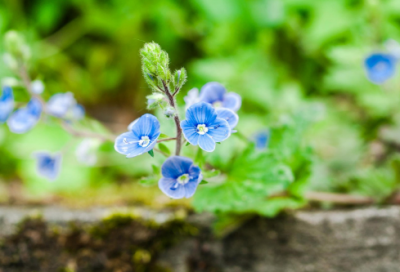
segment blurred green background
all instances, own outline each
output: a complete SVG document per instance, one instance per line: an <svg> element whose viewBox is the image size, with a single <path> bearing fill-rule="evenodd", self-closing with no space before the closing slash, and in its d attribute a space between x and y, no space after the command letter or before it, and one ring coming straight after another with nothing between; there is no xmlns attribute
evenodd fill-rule
<svg viewBox="0 0 400 272"><path fill-rule="evenodd" d="M363 68L363 60L369 53L383 50L382 43L389 38L400 41L400 0L152 0L146 1L98 0L3 0L0 4L0 34L12 29L22 32L32 49L30 72L34 79L42 79L46 87L43 97L48 99L53 93L71 91L86 108L89 116L99 120L115 134L123 132L131 121L147 111L145 98L150 92L142 77L139 51L145 42L156 41L170 56L172 69L184 67L188 70L188 81L177 100L182 104L187 91L211 81L219 81L230 91L239 93L243 98L238 130L249 137L299 108L317 105L319 122L307 131L305 139L314 149L315 155L308 187L315 190L363 194L381 198L387 197L399 185L398 152L400 148L400 77L396 76L382 86L374 85L366 79ZM159 192L157 186L141 187L139 180L152 172L151 159L148 155L128 160L114 151L112 144L105 144L100 148L98 165L90 167L77 163L73 150L65 155L61 177L52 183L37 177L31 153L40 150L58 151L69 142L71 137L59 128L43 122L26 135L10 134L6 125L0 126L0 201L5 202L44 202L61 201L73 205L145 203L160 206L185 202L171 201ZM225 165L236 158L235 148L240 148L240 139L230 138L231 143L220 146L215 154L210 155L209 160L215 167L228 171ZM1 63L0 78L14 75ZM16 97L22 101L27 100L22 90L16 90ZM165 121L167 134L173 132L172 121ZM160 164L164 159L157 155L155 159ZM4 54L4 47L0 44L0 51ZM99 127L92 120L90 126Z"/></svg>

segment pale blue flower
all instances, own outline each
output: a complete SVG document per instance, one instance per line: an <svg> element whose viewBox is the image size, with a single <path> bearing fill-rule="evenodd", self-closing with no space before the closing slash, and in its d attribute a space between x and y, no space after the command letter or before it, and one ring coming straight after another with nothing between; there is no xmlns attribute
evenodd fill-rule
<svg viewBox="0 0 400 272"><path fill-rule="evenodd" d="M396 58L389 54L379 53L375 53L368 56L365 60L364 65L367 75L368 79L372 82L376 84L382 84L387 80L394 75L396 68Z"/></svg>
<svg viewBox="0 0 400 272"><path fill-rule="evenodd" d="M52 154L48 152L37 152L33 155L36 157L36 165L37 171L39 175L52 181L53 181L58 177L60 170L62 158L62 156L60 153Z"/></svg>
<svg viewBox="0 0 400 272"><path fill-rule="evenodd" d="M267 148L270 138L270 131L268 130L264 130L259 132L255 135L254 139L256 146L257 149L262 150Z"/></svg>
<svg viewBox="0 0 400 272"><path fill-rule="evenodd" d="M41 115L42 110L42 106L39 100L32 98L26 107L16 110L8 119L7 123L11 132L20 134L24 133L28 131L34 127L39 120Z"/></svg>
<svg viewBox="0 0 400 272"><path fill-rule="evenodd" d="M231 92L227 93L225 88L220 84L216 82L210 82L205 84L201 89L199 100L205 102L212 104L215 107L222 107L230 109L236 112L240 109L241 105L241 96L236 93Z"/></svg>
<svg viewBox="0 0 400 272"><path fill-rule="evenodd" d="M227 121L231 130L233 132L232 130L235 128L238 123L239 119L239 116L233 111L229 109L225 108L217 108L216 111L218 117Z"/></svg>
<svg viewBox="0 0 400 272"><path fill-rule="evenodd" d="M2 94L0 97L0 124L6 122L8 118L12 112L14 108L14 98L12 88L8 86L4 86L2 90Z"/></svg>
<svg viewBox="0 0 400 272"><path fill-rule="evenodd" d="M72 93L68 92L69 93L59 93L52 96L47 103L46 108L47 113L56 117L69 120L78 120L84 117L85 112L83 106L77 103Z"/></svg>
<svg viewBox="0 0 400 272"><path fill-rule="evenodd" d="M157 140L160 134L160 126L159 122L156 117L150 114L146 114L141 116L137 121L130 125L131 131L124 133L117 137L114 147L116 151L122 154L126 155L127 158L131 158L140 155L149 151L153 149L157 142Z"/></svg>
<svg viewBox="0 0 400 272"><path fill-rule="evenodd" d="M193 196L198 186L202 179L201 171L199 167L194 165L192 160L188 158L180 156L171 156L166 160L162 166L162 177L159 181L159 187L162 192L168 196L174 199L189 198Z"/></svg>
<svg viewBox="0 0 400 272"><path fill-rule="evenodd" d="M214 151L217 142L221 142L227 139L230 135L230 128L228 122L225 120L217 117L216 110L209 104L204 102L200 102L193 105L187 109L186 114L186 120L181 122L181 127L184 135L188 142L194 145L198 145L204 150L208 152Z"/></svg>

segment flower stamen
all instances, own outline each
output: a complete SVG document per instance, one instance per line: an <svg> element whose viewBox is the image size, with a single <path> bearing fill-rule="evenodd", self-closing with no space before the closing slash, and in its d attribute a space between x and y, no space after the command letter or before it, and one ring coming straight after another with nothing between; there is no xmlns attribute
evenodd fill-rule
<svg viewBox="0 0 400 272"><path fill-rule="evenodd" d="M197 126L197 133L201 135L203 135L207 133L209 129L207 127L205 124L200 124L198 125Z"/></svg>

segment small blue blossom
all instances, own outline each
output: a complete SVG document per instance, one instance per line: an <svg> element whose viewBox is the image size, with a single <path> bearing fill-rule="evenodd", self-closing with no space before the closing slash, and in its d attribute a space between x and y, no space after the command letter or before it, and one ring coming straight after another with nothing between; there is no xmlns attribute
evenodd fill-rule
<svg viewBox="0 0 400 272"><path fill-rule="evenodd" d="M217 142L225 141L230 135L230 128L228 122L225 120L217 117L216 110L209 104L204 102L200 102L193 105L186 110L186 120L181 122L181 127L184 135L188 142L194 145L199 145L201 149L210 152L214 151Z"/></svg>
<svg viewBox="0 0 400 272"><path fill-rule="evenodd" d="M42 110L42 106L39 100L32 98L26 107L16 110L8 119L7 123L11 132L21 134L26 132L33 128L39 120L41 115Z"/></svg>
<svg viewBox="0 0 400 272"><path fill-rule="evenodd" d="M206 84L201 88L199 100L205 102L212 104L215 107L221 107L230 109L236 112L240 109L241 105L241 96L236 93L231 92L227 93L225 88L220 84L216 82L210 82Z"/></svg>
<svg viewBox="0 0 400 272"><path fill-rule="evenodd" d="M174 199L189 198L193 196L198 186L202 179L201 171L199 167L194 165L192 160L188 158L180 156L171 156L166 160L162 166L161 172L163 177L159 181L159 187L162 192L168 196Z"/></svg>
<svg viewBox="0 0 400 272"><path fill-rule="evenodd" d="M0 124L5 122L8 118L9 116L12 112L14 108L14 99L13 92L11 87L5 86L3 89L2 96L0 96Z"/></svg>
<svg viewBox="0 0 400 272"><path fill-rule="evenodd" d="M185 105L185 109L189 108L192 105L198 102L199 102L199 90L196 88L192 88L194 89L189 90L187 94L188 95L184 97Z"/></svg>
<svg viewBox="0 0 400 272"><path fill-rule="evenodd" d="M116 138L114 147L116 151L122 154L126 155L127 158L131 158L140 155L149 151L153 149L157 142L157 140L160 134L160 126L159 122L156 117L150 114L145 114L135 121L129 125L131 131L124 133Z"/></svg>
<svg viewBox="0 0 400 272"><path fill-rule="evenodd" d="M59 93L52 96L47 103L46 108L47 113L56 117L65 119L70 120L78 120L83 118L85 112L83 106L77 103L72 93L68 92L69 93Z"/></svg>
<svg viewBox="0 0 400 272"><path fill-rule="evenodd" d="M256 146L257 149L262 150L266 148L267 148L269 142L270 136L270 132L269 130L265 130L257 133L254 137L254 139Z"/></svg>
<svg viewBox="0 0 400 272"><path fill-rule="evenodd" d="M396 58L389 54L379 53L375 53L368 56L365 60L364 64L366 71L368 79L372 82L376 84L382 84L387 80L394 75L396 67Z"/></svg>
<svg viewBox="0 0 400 272"><path fill-rule="evenodd" d="M52 181L53 181L58 177L60 170L62 158L62 155L59 153L53 154L46 152L37 152L33 155L36 157L37 167L37 171L39 175Z"/></svg>
<svg viewBox="0 0 400 272"><path fill-rule="evenodd" d="M233 111L229 109L225 108L218 108L216 109L217 117L223 119L227 121L231 130L231 132L233 132L232 130L235 128L238 123L239 119L239 116Z"/></svg>

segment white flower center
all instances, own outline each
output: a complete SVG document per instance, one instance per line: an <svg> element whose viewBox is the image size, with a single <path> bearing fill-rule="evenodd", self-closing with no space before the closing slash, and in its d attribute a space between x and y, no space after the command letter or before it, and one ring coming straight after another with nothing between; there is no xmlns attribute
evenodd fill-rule
<svg viewBox="0 0 400 272"><path fill-rule="evenodd" d="M150 141L149 137L147 136L142 136L140 141L139 139L139 145L143 147L147 147L149 145Z"/></svg>
<svg viewBox="0 0 400 272"><path fill-rule="evenodd" d="M218 101L217 101L213 103L214 108L218 108L222 107L222 102Z"/></svg>
<svg viewBox="0 0 400 272"><path fill-rule="evenodd" d="M197 130L198 134L203 135L207 133L209 129L207 128L205 124L200 124L198 125L197 126Z"/></svg>
<svg viewBox="0 0 400 272"><path fill-rule="evenodd" d="M189 179L189 175L188 174L185 174L181 175L181 176L177 178L178 183L183 185L187 183L188 183Z"/></svg>

